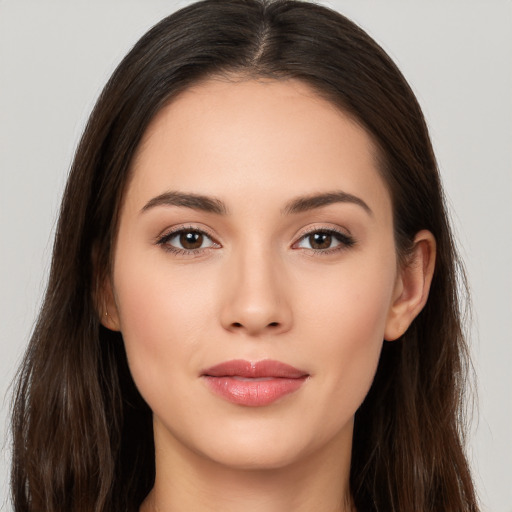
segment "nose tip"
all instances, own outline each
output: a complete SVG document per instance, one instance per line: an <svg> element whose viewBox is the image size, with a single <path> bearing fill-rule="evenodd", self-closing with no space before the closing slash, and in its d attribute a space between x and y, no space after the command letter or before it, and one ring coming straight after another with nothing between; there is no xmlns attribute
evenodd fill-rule
<svg viewBox="0 0 512 512"><path fill-rule="evenodd" d="M257 263L253 261L249 264L231 266L230 277L225 284L224 290L225 296L221 319L224 328L232 332L245 333L252 336L263 334L278 334L290 329L292 321L292 313L287 297L283 273L278 274L278 270L272 261L264 261L260 259Z"/></svg>

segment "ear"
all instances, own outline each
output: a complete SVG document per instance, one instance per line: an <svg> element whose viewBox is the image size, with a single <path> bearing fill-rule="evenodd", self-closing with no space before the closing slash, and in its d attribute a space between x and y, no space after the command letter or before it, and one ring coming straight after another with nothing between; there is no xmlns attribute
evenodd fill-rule
<svg viewBox="0 0 512 512"><path fill-rule="evenodd" d="M394 291L393 300L388 315L384 336L384 340L393 341L400 337L407 329L426 304L435 267L436 247L435 239L430 231L422 230L415 237L412 250L405 265L399 269Z"/></svg>
<svg viewBox="0 0 512 512"><path fill-rule="evenodd" d="M113 331L120 331L119 315L112 283L110 276L105 276L99 283L97 296L98 298L96 302L101 324L105 327Z"/></svg>
<svg viewBox="0 0 512 512"><path fill-rule="evenodd" d="M92 252L92 263L93 261L95 287L93 299L100 322L105 327L114 331L120 331L119 315L113 288L112 280L108 272L101 272L99 266L98 248L95 246Z"/></svg>

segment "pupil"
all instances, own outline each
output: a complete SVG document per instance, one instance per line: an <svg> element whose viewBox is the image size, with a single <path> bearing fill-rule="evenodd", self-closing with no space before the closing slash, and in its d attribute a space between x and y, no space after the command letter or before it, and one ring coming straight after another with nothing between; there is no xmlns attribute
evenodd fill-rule
<svg viewBox="0 0 512 512"><path fill-rule="evenodd" d="M332 239L332 235L325 233L317 233L310 236L310 244L313 249L328 249L331 245Z"/></svg>
<svg viewBox="0 0 512 512"><path fill-rule="evenodd" d="M200 248L203 242L203 236L201 233L193 232L189 232L180 234L180 242L182 246L186 249L195 249Z"/></svg>

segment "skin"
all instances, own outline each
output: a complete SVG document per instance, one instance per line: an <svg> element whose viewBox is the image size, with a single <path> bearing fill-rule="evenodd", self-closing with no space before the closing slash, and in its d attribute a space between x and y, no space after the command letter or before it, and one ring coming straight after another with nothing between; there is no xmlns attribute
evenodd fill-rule
<svg viewBox="0 0 512 512"><path fill-rule="evenodd" d="M399 269L394 245L391 198L376 166L375 148L366 131L300 81L211 80L187 90L160 111L147 130L136 156L121 212L111 280L104 285L105 326L122 332L133 378L154 414L156 458L156 485L142 506L141 511L329 511L351 510L349 475L354 414L370 388L376 370L383 340L394 340L404 332L425 303L434 266L435 241L428 231L418 233L409 265ZM204 369L231 359L282 361L310 374L298 390L264 407L248 407L231 403L209 390L201 376ZM154 199L170 191L205 195L223 202L226 212L222 214L189 207L155 203ZM296 198L341 191L356 198L292 213L286 209ZM204 231L203 244L194 252L180 248L180 236L161 238L176 229ZM339 231L321 248L313 251L311 233L321 229Z"/></svg>

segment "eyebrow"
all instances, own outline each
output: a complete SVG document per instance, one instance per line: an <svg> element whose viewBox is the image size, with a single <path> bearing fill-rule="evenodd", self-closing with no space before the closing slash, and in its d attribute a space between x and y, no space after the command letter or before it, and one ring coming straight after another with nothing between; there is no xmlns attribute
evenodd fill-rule
<svg viewBox="0 0 512 512"><path fill-rule="evenodd" d="M188 208L221 215L227 214L227 209L225 204L218 199L202 195L190 193L185 193L174 191L168 191L153 198L145 204L141 211L141 213L158 206L175 206Z"/></svg>
<svg viewBox="0 0 512 512"><path fill-rule="evenodd" d="M146 203L142 209L141 213L158 206L175 206L188 208L221 215L226 215L228 210L224 202L217 198L191 193L186 193L174 191L168 191L153 198ZM291 200L281 212L286 215L291 214L296 214L337 203L351 203L362 207L370 216L374 215L371 209L361 198L342 191L335 191L300 197Z"/></svg>
<svg viewBox="0 0 512 512"><path fill-rule="evenodd" d="M351 194L341 191L336 191L306 196L297 198L289 202L285 207L283 211L284 214L295 214L326 206L337 203L350 203L355 204L361 207L371 216L373 216L373 212L366 202L360 198Z"/></svg>

